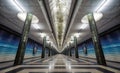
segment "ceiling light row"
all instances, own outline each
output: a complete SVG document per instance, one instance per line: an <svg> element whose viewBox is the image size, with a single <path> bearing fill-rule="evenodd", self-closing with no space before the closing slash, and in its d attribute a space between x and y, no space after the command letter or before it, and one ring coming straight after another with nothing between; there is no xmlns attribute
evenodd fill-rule
<svg viewBox="0 0 120 73"><path fill-rule="evenodd" d="M111 0L101 0L100 4L99 4L93 13L94 18L96 22L100 20L103 16L103 13L102 15L101 11L106 8L109 3L110 5ZM88 21L87 15L86 15L81 19L82 25L83 26L79 29L84 29L88 26L86 24L90 23Z"/></svg>
<svg viewBox="0 0 120 73"><path fill-rule="evenodd" d="M101 0L100 4L99 4L95 10L95 12L93 12L93 15L96 22L100 20L103 16L104 15L100 12L103 10L108 6L106 5L110 5L108 4L112 3L112 0ZM82 24L81 23L80 29L85 30L83 29L87 28L88 24L89 24L88 19L86 14L81 20ZM69 43L73 43L73 41L72 41L76 35L77 39L80 35L80 33L75 33L72 37L71 35L71 40L70 38Z"/></svg>
<svg viewBox="0 0 120 73"><path fill-rule="evenodd" d="M23 6L16 0L10 0L15 7L20 11L17 15L17 16L21 21L25 22L27 14L27 13ZM32 23L31 21L33 27L36 29L40 29L39 24L38 26L39 20L37 17L38 16L33 15L32 19ZM44 33L40 33L40 35L42 38L46 36L46 34ZM48 35L46 38L49 39Z"/></svg>
<svg viewBox="0 0 120 73"><path fill-rule="evenodd" d="M10 0L12 4L13 5L17 8L15 9L18 9L19 13L18 12L17 16L20 20L24 22L26 18L27 14L27 12L20 2L18 1L20 0ZM32 26L36 29L39 29L39 24L38 26L39 18L38 20L37 16L33 15L32 20L32 22L30 23L35 24Z"/></svg>

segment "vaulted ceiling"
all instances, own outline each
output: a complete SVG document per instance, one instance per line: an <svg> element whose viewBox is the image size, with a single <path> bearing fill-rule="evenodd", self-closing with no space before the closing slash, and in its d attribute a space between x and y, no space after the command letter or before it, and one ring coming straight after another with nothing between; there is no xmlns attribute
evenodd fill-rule
<svg viewBox="0 0 120 73"><path fill-rule="evenodd" d="M24 8L26 12L29 12L33 14L38 17L39 21L39 23L35 24L31 24L31 30L30 28L29 38L30 38L42 44L42 39L43 39L40 35L41 32L46 34L49 38L50 41L54 43L53 44L57 51L62 51L69 41L70 41L71 37L72 36L76 33L79 33L78 42L79 43L80 43L91 37L90 33L89 24L83 24L81 21L81 20L85 15L89 13L94 12L98 9L98 12L102 12L103 14L103 18L97 22L96 22L99 33L101 33L114 26L120 24L120 0L14 0L16 1ZM17 8L12 1L15 1L13 0L0 0L0 25L3 25L19 33L22 33L22 29L24 24L24 22L19 19L18 19L17 15L20 11ZM60 23L60 28L58 28L58 26ZM58 44L61 43L61 45ZM56 8L58 9L53 9ZM61 18L62 16L62 20ZM64 2L65 1L67 2ZM66 11L63 11L64 10Z"/></svg>

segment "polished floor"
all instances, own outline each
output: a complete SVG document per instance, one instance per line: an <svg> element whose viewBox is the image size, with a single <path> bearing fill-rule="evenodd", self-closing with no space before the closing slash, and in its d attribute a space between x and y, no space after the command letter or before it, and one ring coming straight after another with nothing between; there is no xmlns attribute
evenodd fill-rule
<svg viewBox="0 0 120 73"><path fill-rule="evenodd" d="M47 59L42 59L42 60L38 58L31 60L26 60L23 65L16 66L12 67L10 67L0 70L0 73L120 73L120 70L115 68L109 67L107 66L97 65L95 61L91 60L91 61L84 60L84 58L78 59L77 59L63 55L59 54L51 57L45 58Z"/></svg>

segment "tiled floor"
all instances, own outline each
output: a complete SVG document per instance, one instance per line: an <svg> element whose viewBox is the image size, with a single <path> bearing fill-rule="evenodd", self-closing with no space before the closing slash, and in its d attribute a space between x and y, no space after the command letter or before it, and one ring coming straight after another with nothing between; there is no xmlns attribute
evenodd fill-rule
<svg viewBox="0 0 120 73"><path fill-rule="evenodd" d="M100 65L97 65L96 62L87 61L82 59L81 60L77 60L73 58L69 57L68 57L60 54L43 60L38 59L30 61L24 63L24 65L20 65L18 66L12 67L5 69L1 70L0 73L120 73L120 70L118 69L116 69Z"/></svg>

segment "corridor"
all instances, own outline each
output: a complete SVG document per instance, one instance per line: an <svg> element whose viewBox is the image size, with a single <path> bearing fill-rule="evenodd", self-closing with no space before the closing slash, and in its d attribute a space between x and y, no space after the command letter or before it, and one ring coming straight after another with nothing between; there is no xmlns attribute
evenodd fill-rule
<svg viewBox="0 0 120 73"><path fill-rule="evenodd" d="M96 64L96 62L89 60L88 61L81 59L77 59L70 57L60 54L56 55L52 57L46 58L48 59L41 60L37 58L37 59L30 61L30 60L26 62L22 65L17 66L8 68L4 70L0 71L0 73L120 73L120 70L118 69L113 68L99 65Z"/></svg>
<svg viewBox="0 0 120 73"><path fill-rule="evenodd" d="M0 73L120 73L120 0L0 0Z"/></svg>

